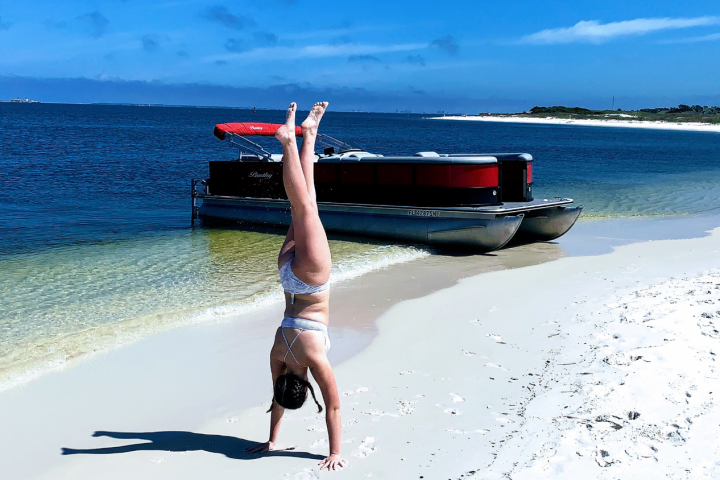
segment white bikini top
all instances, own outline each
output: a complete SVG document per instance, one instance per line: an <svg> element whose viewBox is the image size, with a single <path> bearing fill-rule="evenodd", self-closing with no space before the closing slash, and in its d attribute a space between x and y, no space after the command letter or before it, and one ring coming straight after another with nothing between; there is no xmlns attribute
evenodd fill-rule
<svg viewBox="0 0 720 480"><path fill-rule="evenodd" d="M329 281L321 285L317 286L308 285L297 277L292 270L291 266L292 258L279 268L279 272L280 278L284 291L291 294L291 303L294 303L294 294L310 294L319 292L329 289Z"/></svg>

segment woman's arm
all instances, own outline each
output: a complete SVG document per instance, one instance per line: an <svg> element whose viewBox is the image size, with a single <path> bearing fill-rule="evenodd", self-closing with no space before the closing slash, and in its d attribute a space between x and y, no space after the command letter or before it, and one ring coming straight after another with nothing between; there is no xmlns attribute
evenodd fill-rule
<svg viewBox="0 0 720 480"><path fill-rule="evenodd" d="M279 433L281 422L285 409L272 400L271 410L270 433L268 442L258 444L246 449L246 453L265 453L269 451L275 450L276 443ZM277 360L271 357L270 361L273 386L278 376L284 373L286 368L284 363Z"/></svg>
<svg viewBox="0 0 720 480"><path fill-rule="evenodd" d="M321 391L325 405L326 412L326 422L329 438L329 445L330 447L329 456L320 463L321 469L325 468L335 470L346 465L345 461L340 459L341 449L341 423L340 400L335 378L332 368L323 351L323 356L309 368Z"/></svg>
<svg viewBox="0 0 720 480"><path fill-rule="evenodd" d="M279 433L281 421L284 414L285 409L273 401L271 413L270 435L268 443L273 447L275 446Z"/></svg>

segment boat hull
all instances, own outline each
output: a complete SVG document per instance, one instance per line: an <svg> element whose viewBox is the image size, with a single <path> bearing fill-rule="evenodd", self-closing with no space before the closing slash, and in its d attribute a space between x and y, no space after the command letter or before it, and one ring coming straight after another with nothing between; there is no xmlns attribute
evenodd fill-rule
<svg viewBox="0 0 720 480"><path fill-rule="evenodd" d="M583 206L566 206L562 205L540 210L536 210L527 212L520 227L517 232L513 240L515 242L524 242L551 241L565 234L575 223L582 212Z"/></svg>
<svg viewBox="0 0 720 480"><path fill-rule="evenodd" d="M459 248L469 248L482 251L491 251L501 248L511 240L522 223L524 213L508 214L499 214L470 209L427 209L408 207L320 203L317 208L326 231L342 234L385 238L407 242ZM289 226L291 219L289 201L213 196L204 196L198 213L199 217L270 226Z"/></svg>

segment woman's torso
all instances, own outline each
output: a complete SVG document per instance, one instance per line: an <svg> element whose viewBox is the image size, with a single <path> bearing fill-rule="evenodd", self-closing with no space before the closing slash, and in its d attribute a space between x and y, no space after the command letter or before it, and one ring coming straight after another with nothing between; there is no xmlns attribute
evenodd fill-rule
<svg viewBox="0 0 720 480"><path fill-rule="evenodd" d="M320 292L309 294L292 294L285 292L286 307L284 313L284 317L302 318L319 322L329 326L329 307L330 291L328 289Z"/></svg>
<svg viewBox="0 0 720 480"><path fill-rule="evenodd" d="M286 287L285 296L286 306L283 317L302 318L319 322L329 325L329 301L330 295L327 277L320 279L315 278L311 280L326 280L321 287L315 287L305 282L309 281L301 271L301 277L294 272L293 267L295 253L293 248L281 254L278 259L279 274L284 287ZM313 293L297 293L298 291L321 288L321 290ZM289 282L286 286L284 282Z"/></svg>

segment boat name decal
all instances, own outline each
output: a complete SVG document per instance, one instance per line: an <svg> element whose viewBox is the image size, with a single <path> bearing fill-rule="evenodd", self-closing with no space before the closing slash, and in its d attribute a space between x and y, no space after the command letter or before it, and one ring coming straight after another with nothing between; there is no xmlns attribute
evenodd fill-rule
<svg viewBox="0 0 720 480"><path fill-rule="evenodd" d="M260 130L264 129L262 127L254 126L249 126L249 129L252 130Z"/></svg>
<svg viewBox="0 0 720 480"><path fill-rule="evenodd" d="M249 177L254 178L263 178L267 179L272 178L272 174L270 173L260 173L256 171L254 171L249 174Z"/></svg>
<svg viewBox="0 0 720 480"><path fill-rule="evenodd" d="M440 212L436 211L420 210L409 210L408 213L409 216L435 217L439 217Z"/></svg>

